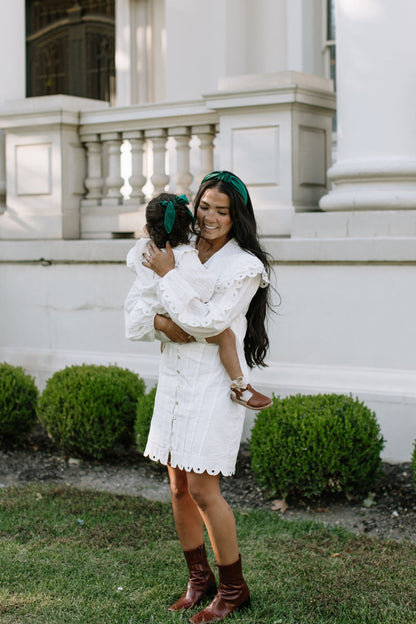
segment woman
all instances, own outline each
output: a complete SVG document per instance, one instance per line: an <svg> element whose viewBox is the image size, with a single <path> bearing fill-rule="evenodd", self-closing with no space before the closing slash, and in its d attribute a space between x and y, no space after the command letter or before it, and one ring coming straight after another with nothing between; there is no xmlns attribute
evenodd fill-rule
<svg viewBox="0 0 416 624"><path fill-rule="evenodd" d="M126 301L126 324L129 336L138 339L159 337L164 342L154 411L145 455L168 466L175 526L189 569L188 587L181 598L168 609L172 611L191 608L216 591L215 578L208 564L203 537L203 528L205 524L219 569L219 587L211 603L189 621L193 624L222 620L233 611L249 603L250 594L242 573L234 515L221 494L218 474L226 476L234 473L244 421L244 408L230 400L228 377L219 360L218 346L203 342L204 338L217 334L230 327L235 334L241 364L245 360L248 366L263 365L268 346L265 321L268 306L270 269L266 255L259 244L253 208L247 189L241 180L232 173L221 171L208 174L202 182L195 199L195 218L200 230L195 245L202 263L216 278L215 293L207 303L201 302L192 286L180 277L176 269L172 249L167 244L166 253L150 242L142 263L159 275L158 297L170 318L154 313L148 302L135 298L131 291Z"/></svg>

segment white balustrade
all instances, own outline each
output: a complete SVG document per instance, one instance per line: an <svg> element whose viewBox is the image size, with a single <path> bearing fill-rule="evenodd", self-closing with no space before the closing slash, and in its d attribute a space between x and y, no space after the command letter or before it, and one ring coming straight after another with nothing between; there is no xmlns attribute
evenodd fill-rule
<svg viewBox="0 0 416 624"><path fill-rule="evenodd" d="M267 235L290 236L295 212L314 211L322 194L327 191L326 164L329 160L331 115L334 107L334 95L329 81L292 72L260 77L248 90L245 78L234 77L222 83L221 90L196 101L117 107L109 107L86 99L57 96L26 100L14 111L0 115L0 128L5 130L7 142L7 208L3 216L0 238L27 237L76 238L105 238L117 236L133 236L144 225L144 205L151 196L168 189L191 198L201 179L214 168L214 143L217 132L221 134L218 158L222 168L231 169L246 180L256 206L256 214ZM44 215L39 213L39 195L45 196L48 207L46 228ZM27 215L34 228L21 229L22 215ZM62 122L68 132L64 135L57 130ZM0 165L0 196L4 187ZM60 157L65 164L60 170L56 167ZM56 175L60 185L50 186ZM34 162L33 155L35 148L40 157ZM33 114L34 103L39 110ZM33 174L29 180L27 170Z"/></svg>
<svg viewBox="0 0 416 624"><path fill-rule="evenodd" d="M213 168L213 157L215 130L215 124L208 123L190 127L180 125L164 127L160 126L133 130L118 128L119 132L103 132L104 128L97 127L97 133L88 132L84 134L81 126L81 140L86 152L86 161L87 169L85 181L86 195L81 201L81 236L85 238L105 238L111 235L140 231L144 224L144 205L147 199L165 190L172 182L173 192L186 195L191 200L193 194L190 187L193 181L197 182ZM121 149L124 142L128 143L123 157L129 161L123 175L121 164ZM190 158L192 149L197 151L193 158L198 164L199 172L191 172ZM173 140L173 148L168 148L170 139ZM191 148L191 141L195 136L197 140Z"/></svg>

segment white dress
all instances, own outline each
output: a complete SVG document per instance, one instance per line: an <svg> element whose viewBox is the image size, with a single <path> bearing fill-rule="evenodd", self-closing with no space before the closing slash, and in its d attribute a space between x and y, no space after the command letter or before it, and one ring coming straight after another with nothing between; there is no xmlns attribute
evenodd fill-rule
<svg viewBox="0 0 416 624"><path fill-rule="evenodd" d="M150 269L142 265L143 255L150 238L140 238L128 253L126 262L128 267L136 274L136 279L128 294L124 304L126 323L126 337L132 340L153 340L157 338L164 341L169 340L163 333L154 331L153 325L155 313L166 314L168 313L159 301L157 288L160 277ZM206 302L213 296L215 285L215 277L200 262L197 251L192 244L182 244L172 249L175 260L175 267L182 278L192 284L202 302Z"/></svg>
<svg viewBox="0 0 416 624"><path fill-rule="evenodd" d="M242 434L245 412L243 407L231 401L228 376L220 361L217 345L202 342L182 343L166 342L160 361L158 384L154 409L145 455L153 460L189 471L228 475L233 474ZM195 338L201 339L218 334L229 326L235 333L239 360L244 373L248 373L245 363L243 344L246 327L245 315L252 299L258 288L267 286L268 278L263 265L258 258L245 251L232 239L202 265L216 278L214 294L210 300L203 304L194 287L182 277L176 267L158 280L158 294L160 303L174 321ZM135 306L131 297L126 312L126 334L135 333L141 339L155 339L153 324L154 312L149 301L137 300ZM139 316L143 320L140 327L138 322Z"/></svg>

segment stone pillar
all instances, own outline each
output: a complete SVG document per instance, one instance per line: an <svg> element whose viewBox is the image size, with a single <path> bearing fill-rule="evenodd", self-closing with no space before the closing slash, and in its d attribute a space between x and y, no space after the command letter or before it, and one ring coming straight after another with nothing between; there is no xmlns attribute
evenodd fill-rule
<svg viewBox="0 0 416 624"><path fill-rule="evenodd" d="M0 128L4 129L6 136L6 168L7 208L0 216L0 240L27 239L78 239L80 232L80 201L85 192L84 184L86 169L85 151L79 139L79 121L80 111L95 108L108 108L108 103L93 100L62 95L34 97L10 103L10 109L0 115Z"/></svg>
<svg viewBox="0 0 416 624"><path fill-rule="evenodd" d="M327 172L331 149L332 120L335 104L332 81L298 72L279 72L272 74L226 77L220 80L218 92L204 96L207 106L219 114L219 132L217 140L220 157L218 168L230 170L240 176L247 186L254 205L260 233L266 236L291 236L295 214L316 211L321 197L328 191Z"/></svg>
<svg viewBox="0 0 416 624"><path fill-rule="evenodd" d="M326 211L384 211L416 209L416 85L412 68L416 58L416 39L414 31L416 20L416 3L412 0L398 0L394 2L375 0L365 3L355 0L338 0L336 7L338 134L338 151L337 162L329 170L328 174L334 185L334 189L320 200L320 208Z"/></svg>

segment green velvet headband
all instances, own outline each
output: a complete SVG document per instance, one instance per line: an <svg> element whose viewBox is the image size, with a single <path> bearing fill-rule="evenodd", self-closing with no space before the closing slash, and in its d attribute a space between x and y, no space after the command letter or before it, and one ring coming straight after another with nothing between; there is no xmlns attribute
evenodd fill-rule
<svg viewBox="0 0 416 624"><path fill-rule="evenodd" d="M233 174L225 171L213 171L205 176L201 183L202 184L209 180L219 180L224 182L233 186L235 190L239 193L243 200L246 205L249 197L245 186L239 178Z"/></svg>
<svg viewBox="0 0 416 624"><path fill-rule="evenodd" d="M176 196L172 201L160 201L161 205L164 210L164 227L166 232L170 234L173 228L175 222L176 216L175 207L180 205L188 207L189 202L185 194L180 196ZM193 223L194 217L191 211L187 207L187 211L191 218Z"/></svg>

